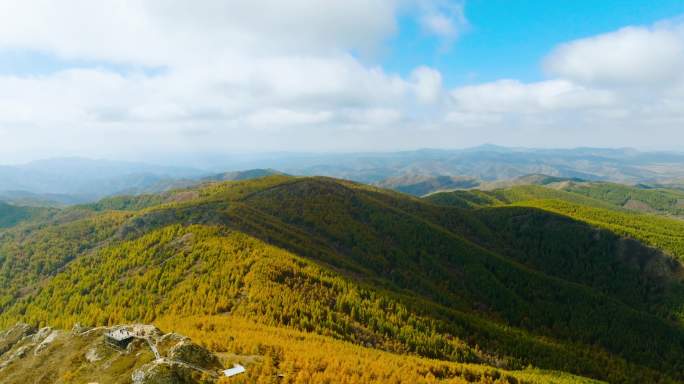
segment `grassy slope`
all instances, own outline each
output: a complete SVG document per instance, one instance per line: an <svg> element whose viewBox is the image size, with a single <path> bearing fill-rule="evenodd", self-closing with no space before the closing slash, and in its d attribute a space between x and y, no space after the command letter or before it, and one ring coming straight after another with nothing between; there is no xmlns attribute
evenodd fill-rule
<svg viewBox="0 0 684 384"><path fill-rule="evenodd" d="M230 313L266 324L296 328L391 351L445 359L521 367L529 363L542 367L570 371L621 382L666 379L666 371L675 376L681 351L682 329L650 314L613 291L536 268L500 251L509 240L499 235L487 220L465 211L444 208L359 185L325 179L301 179L274 177L248 182L218 184L202 188L192 198L130 212L108 212L28 233L11 232L3 243L3 308L0 321L4 326L18 319L69 326L76 320L96 324L138 320L151 321L162 316L182 317ZM64 266L63 252L77 255L53 278L54 266ZM30 279L20 278L22 269L30 271ZM16 289L44 280L27 291ZM61 251L54 253L55 240Z"/></svg>
<svg viewBox="0 0 684 384"><path fill-rule="evenodd" d="M0 354L0 362L13 361L5 368L0 370L0 378L4 384L46 383L55 384L86 383L98 382L116 384L129 384L132 372L145 364L154 360L154 356L145 344L135 343L136 348L133 353L127 354L118 353L111 348L103 345L101 334L95 333L85 336L72 336L69 331L58 332L52 341L39 348L31 345L32 336L19 342L19 346L7 352L10 357ZM84 356L90 351L96 353L98 360L89 363ZM23 347L28 349L18 355L19 359L12 361L11 355L22 350Z"/></svg>

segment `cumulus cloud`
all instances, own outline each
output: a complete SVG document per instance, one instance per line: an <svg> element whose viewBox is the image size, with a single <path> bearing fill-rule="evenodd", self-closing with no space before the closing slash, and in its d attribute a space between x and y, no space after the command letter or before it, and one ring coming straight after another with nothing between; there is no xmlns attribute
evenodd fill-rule
<svg viewBox="0 0 684 384"><path fill-rule="evenodd" d="M684 66L684 26L670 23L662 23L651 27L627 27L617 31L571 42L560 46L545 60L545 67L550 74L588 84L605 85L637 85L656 86L664 83L681 80Z"/></svg>
<svg viewBox="0 0 684 384"><path fill-rule="evenodd" d="M397 127L403 111L415 104L436 103L441 91L441 75L436 71L422 66L407 79L357 58L376 49L397 32L398 13L418 9L418 17L436 9L448 25L452 17L464 19L463 14L448 12L443 4L429 5L433 1L380 0L281 1L273 0L204 1L200 4L179 1L157 0L127 0L111 2L37 0L0 2L0 14L6 15L0 25L0 55L4 52L37 52L62 61L77 63L74 67L42 75L0 75L0 128L17 139L0 142L0 150L32 149L39 144L27 137L50 138L52 147L71 148L76 141L93 148L99 141L92 138L134 133L140 142L152 136L157 146L192 145L211 146L229 142L247 149L272 149L260 135L266 133L276 138L269 142L279 149L296 147L312 128L333 134L340 129L379 129ZM451 38L451 34L434 30L435 34ZM118 138L109 137L108 143L115 146ZM23 135L26 131L42 132L38 135ZM202 135L185 134L202 131Z"/></svg>
<svg viewBox="0 0 684 384"><path fill-rule="evenodd" d="M58 147L65 154L105 155L119 152L227 150L393 149L403 146L462 146L495 141L520 145L520 133L534 131L538 140L600 126L611 135L642 125L669 135L681 126L684 113L684 82L681 77L683 24L674 21L647 27L629 27L614 32L558 45L543 63L550 78L528 84L513 78L445 90L442 72L420 65L406 76L390 73L363 56L378 49L397 32L399 14L411 14L426 32L449 45L468 28L463 2L439 0L298 0L288 1L266 0L204 1L199 4L168 0L126 0L111 2L34 0L0 2L0 52L37 52L65 63L68 68L31 75L0 74L0 153L48 153Z"/></svg>
<svg viewBox="0 0 684 384"><path fill-rule="evenodd" d="M411 77L416 95L418 100L423 103L435 103L441 98L443 90L442 77L441 72L428 67L422 66L417 68L412 72Z"/></svg>
<svg viewBox="0 0 684 384"><path fill-rule="evenodd" d="M266 110L260 110L250 115L245 119L247 123L257 128L262 128L277 127L283 125L300 125L319 124L324 123L331 118L331 113L322 111L310 112L309 113L284 109L270 109Z"/></svg>
<svg viewBox="0 0 684 384"><path fill-rule="evenodd" d="M521 145L532 145L539 139L542 144L552 139L556 145L648 146L673 148L671 138L681 137L684 118L684 38L684 23L680 20L670 20L650 26L626 27L613 32L568 42L555 47L541 64L551 78L541 81L525 83L513 78L456 88L449 92L451 107L444 119L452 125L477 126L479 130L486 130L491 136L505 138Z"/></svg>
<svg viewBox="0 0 684 384"><path fill-rule="evenodd" d="M270 55L279 52L316 53L368 48L380 42L395 32L398 6L393 0L333 0L322 2L307 0L278 1L274 0L240 0L236 1L206 0L200 4L182 1L147 0L143 1L127 0L112 2L95 2L84 0L68 0L57 2L46 0L37 0L32 2L8 1L0 3L0 13L7 16L0 25L0 47L47 51L68 58L86 58L139 63L154 66L174 65L196 62L200 63L209 58L231 59L233 55L246 53Z"/></svg>
<svg viewBox="0 0 684 384"><path fill-rule="evenodd" d="M614 101L614 97L611 92L589 89L583 87L566 80L552 80L526 84L516 80L501 80L495 82L463 87L451 92L451 96L459 109L469 112L477 112L529 114L538 112L601 107L610 105Z"/></svg>

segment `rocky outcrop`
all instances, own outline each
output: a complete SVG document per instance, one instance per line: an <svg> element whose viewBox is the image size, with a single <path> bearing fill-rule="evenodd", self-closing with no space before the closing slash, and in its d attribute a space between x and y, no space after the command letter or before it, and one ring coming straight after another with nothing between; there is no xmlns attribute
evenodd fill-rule
<svg viewBox="0 0 684 384"><path fill-rule="evenodd" d="M47 327L37 329L25 324L18 324L0 333L0 376L3 384L35 382L54 382L58 383L79 382L107 383L132 382L136 384L182 384L214 381L220 376L223 368L218 358L209 351L194 343L187 337L175 333L165 334L154 326L142 324L121 325L114 327L87 328L77 325L71 331L57 330ZM133 335L133 340L122 349L105 342L107 333L122 329Z"/></svg>
<svg viewBox="0 0 684 384"><path fill-rule="evenodd" d="M187 340L183 340L170 349L168 357L173 360L186 362L186 363L191 364L206 370L222 369L222 367L217 357L202 347Z"/></svg>
<svg viewBox="0 0 684 384"><path fill-rule="evenodd" d="M33 334L37 331L35 328L23 323L19 323L13 327L2 332L0 332L0 356L8 351L17 343L25 337Z"/></svg>

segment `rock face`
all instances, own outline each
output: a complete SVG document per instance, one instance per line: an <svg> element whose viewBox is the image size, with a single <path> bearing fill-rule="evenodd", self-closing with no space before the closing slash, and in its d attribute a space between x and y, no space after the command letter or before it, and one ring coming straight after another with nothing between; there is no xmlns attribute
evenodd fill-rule
<svg viewBox="0 0 684 384"><path fill-rule="evenodd" d="M165 334L152 325L137 324L87 329L76 325L71 331L55 330L48 327L37 329L25 324L18 324L0 333L0 380L3 384L36 383L95 383L174 384L213 382L220 377L222 366L218 358L209 351L194 343L188 338L174 333ZM121 349L104 341L107 334L120 328L134 335L133 340Z"/></svg>
<svg viewBox="0 0 684 384"><path fill-rule="evenodd" d="M17 324L17 325L5 331L0 333L0 356L12 348L17 342L27 336L32 334L36 332L35 328L31 327L26 324Z"/></svg>
<svg viewBox="0 0 684 384"><path fill-rule="evenodd" d="M185 340L178 343L170 349L168 357L173 360L181 361L201 367L208 370L217 369L221 369L222 367L217 357L205 349L187 340Z"/></svg>

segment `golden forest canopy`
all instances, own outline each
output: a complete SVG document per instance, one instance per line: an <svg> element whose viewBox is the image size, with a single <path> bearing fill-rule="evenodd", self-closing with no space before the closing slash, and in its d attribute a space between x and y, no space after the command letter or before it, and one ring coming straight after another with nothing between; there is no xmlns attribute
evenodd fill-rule
<svg viewBox="0 0 684 384"><path fill-rule="evenodd" d="M292 352L318 348L332 351L341 373L352 365L342 351L361 354L358 364L382 370L364 359L382 358L407 368L444 366L447 373L469 364L501 371L497 374L473 376L473 380L501 380L507 371L524 382L523 375L542 375L540 370L561 371L611 382L675 382L684 380L684 289L680 259L684 256L682 223L678 219L629 211L588 194L533 186L494 191L449 192L420 199L363 185L329 178L300 178L278 175L253 180L217 183L160 194L110 198L94 204L65 209L43 218L31 220L0 232L0 329L19 322L68 328L77 322L88 325L147 322L181 330L216 352L229 353L241 343L239 333L229 327L283 330L272 342L260 335L263 345L237 348L265 358L258 366L295 377L316 372ZM468 380L452 372L444 378ZM558 374L571 382L580 378ZM232 342L217 336L230 333Z"/></svg>

